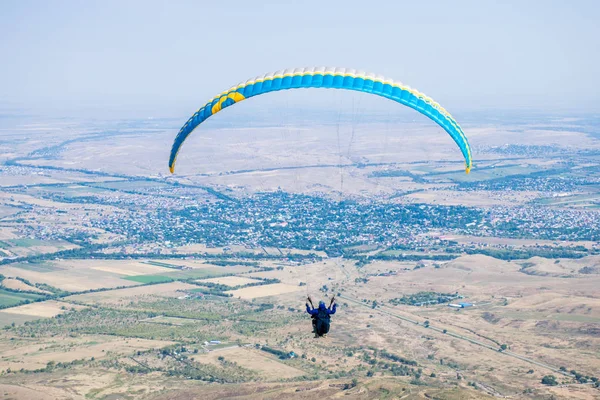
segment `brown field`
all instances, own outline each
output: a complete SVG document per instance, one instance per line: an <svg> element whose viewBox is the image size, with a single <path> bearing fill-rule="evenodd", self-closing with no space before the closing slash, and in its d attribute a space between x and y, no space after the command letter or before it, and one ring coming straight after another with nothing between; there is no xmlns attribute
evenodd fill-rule
<svg viewBox="0 0 600 400"><path fill-rule="evenodd" d="M69 311L73 308L79 310L83 308L81 306L58 301L48 300L50 301L38 302L4 309L3 312L6 313L24 315L45 318L50 318Z"/></svg>
<svg viewBox="0 0 600 400"><path fill-rule="evenodd" d="M202 282L208 282L226 285L229 286L238 286L260 282L255 279L248 278L236 276L225 276L227 277L222 277L199 280L197 281Z"/></svg>
<svg viewBox="0 0 600 400"><path fill-rule="evenodd" d="M180 282L171 282L169 283L159 284L147 286L142 286L113 290L104 292L100 292L69 296L64 300L78 302L88 304L114 304L121 303L131 298L141 296L153 295L167 297L178 297L182 295L181 291L197 288L197 286Z"/></svg>
<svg viewBox="0 0 600 400"><path fill-rule="evenodd" d="M241 347L232 347L219 350L212 351L205 355L198 357L197 361L202 362L209 362L219 366L218 357L223 357L228 361L235 362L243 367L257 372L266 379L273 380L292 378L304 375L305 372L293 367L286 365L258 350Z"/></svg>
<svg viewBox="0 0 600 400"><path fill-rule="evenodd" d="M112 273L120 275L129 276L157 274L172 272L172 269L148 264L136 261L124 261L102 260L86 260L79 263L94 270Z"/></svg>
<svg viewBox="0 0 600 400"><path fill-rule="evenodd" d="M231 294L236 298L247 299L251 299L263 297L274 296L282 294L285 294L302 290L301 287L279 283L274 284L252 287L244 288L236 290L225 292Z"/></svg>

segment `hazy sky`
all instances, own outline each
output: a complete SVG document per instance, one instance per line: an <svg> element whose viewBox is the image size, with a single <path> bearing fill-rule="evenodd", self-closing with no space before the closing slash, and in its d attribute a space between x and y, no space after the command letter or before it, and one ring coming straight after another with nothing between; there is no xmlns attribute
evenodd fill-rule
<svg viewBox="0 0 600 400"><path fill-rule="evenodd" d="M385 75L419 89L453 110L482 107L566 109L580 106L591 111L600 111L600 1L517 0L513 1L407 1L401 0L379 1L258 1L254 0L198 1L49 1L0 0L0 104L61 108L105 107L192 112L210 97L247 78L283 68L328 65L354 68Z"/></svg>

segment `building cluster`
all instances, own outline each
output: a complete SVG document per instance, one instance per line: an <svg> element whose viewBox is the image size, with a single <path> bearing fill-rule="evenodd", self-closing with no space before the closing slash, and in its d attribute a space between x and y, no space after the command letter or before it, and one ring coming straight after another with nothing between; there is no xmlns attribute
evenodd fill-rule
<svg viewBox="0 0 600 400"><path fill-rule="evenodd" d="M97 243L101 234L103 242L120 239L132 246L147 246L151 243L163 248L199 243L212 247L236 246L290 248L326 251L330 254L337 254L360 244L400 250L426 249L438 245L431 232L477 236L555 240L560 241L600 241L600 212L594 209L568 209L534 204L516 207L511 204L489 207L475 207L396 203L372 199L338 201L324 195L303 195L279 191L241 196L233 196L210 187L178 185L140 180L81 183L84 188L75 194L71 184L50 184L27 188L13 187L4 191L29 194L36 197L68 204L63 209L34 204L23 206L22 212L8 220L20 229L24 237L48 240L67 240L78 244ZM566 190L566 179L542 176L471 183L473 191L480 185L506 184L519 185L522 179L558 185L547 190ZM3 167L2 173L19 174L22 166Z"/></svg>

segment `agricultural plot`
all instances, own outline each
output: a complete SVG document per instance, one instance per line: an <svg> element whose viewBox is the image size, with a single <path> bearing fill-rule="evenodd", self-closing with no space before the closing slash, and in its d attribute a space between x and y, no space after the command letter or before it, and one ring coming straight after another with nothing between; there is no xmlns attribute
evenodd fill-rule
<svg viewBox="0 0 600 400"><path fill-rule="evenodd" d="M271 380L294 378L305 374L305 372L299 369L286 365L271 357L263 354L258 350L242 347L235 346L226 348L208 353L208 354L198 358L198 362L209 362L216 365L220 365L219 358L221 357L225 360L237 363L239 365L250 370L258 372L264 379Z"/></svg>
<svg viewBox="0 0 600 400"><path fill-rule="evenodd" d="M168 276L162 275L138 275L136 276L132 276L124 278L125 279L142 284L156 284L169 282L173 282L175 279Z"/></svg>
<svg viewBox="0 0 600 400"><path fill-rule="evenodd" d="M36 294L28 293L19 293L0 289L0 308L6 308L15 306L23 303L27 301L36 301L44 296Z"/></svg>
<svg viewBox="0 0 600 400"><path fill-rule="evenodd" d="M129 276L123 279L125 279L143 284L149 284L169 282L177 280L192 279L196 279L216 277L230 274L226 270L213 267L208 267L206 268L199 268L187 270L167 272L167 273L160 274Z"/></svg>
<svg viewBox="0 0 600 400"><path fill-rule="evenodd" d="M33 283L40 283L49 285L65 291L74 292L106 288L112 288L122 286L131 286L136 284L120 278L122 275L93 269L85 261L77 260L62 260L60 261L48 261L41 263L29 263L11 264L0 267L0 273L8 277L18 277L26 279Z"/></svg>
<svg viewBox="0 0 600 400"><path fill-rule="evenodd" d="M89 267L95 270L107 272L125 276L135 276L161 273L169 271L168 267L160 265L141 262L121 260L113 261L115 260L109 260L93 261L85 260Z"/></svg>
<svg viewBox="0 0 600 400"><path fill-rule="evenodd" d="M82 306L51 300L47 301L39 302L23 305L2 310L4 313L18 315L24 315L43 318L50 318L63 313L73 310L79 310L83 308Z"/></svg>
<svg viewBox="0 0 600 400"><path fill-rule="evenodd" d="M274 284L250 287L240 289L226 292L224 293L230 294L236 298L247 299L251 299L263 297L274 296L290 293L302 290L304 289L302 287L280 283Z"/></svg>
<svg viewBox="0 0 600 400"><path fill-rule="evenodd" d="M223 277L199 280L199 282L203 282L214 283L233 287L237 286L241 286L249 284L255 284L260 281L256 279L252 279L244 277L234 276L227 276Z"/></svg>

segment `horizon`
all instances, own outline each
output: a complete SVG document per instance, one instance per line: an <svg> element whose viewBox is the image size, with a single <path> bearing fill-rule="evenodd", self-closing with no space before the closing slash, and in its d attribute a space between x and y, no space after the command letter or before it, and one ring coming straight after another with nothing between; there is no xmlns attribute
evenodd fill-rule
<svg viewBox="0 0 600 400"><path fill-rule="evenodd" d="M116 113L122 115L175 116L192 114L207 99L241 81L275 70L313 65L331 65L365 70L400 81L429 95L453 113L493 110L518 110L597 113L600 109L599 80L595 66L600 62L600 28L595 23L600 17L600 5L592 0L566 5L556 2L536 1L503 5L485 2L464 1L451 5L436 1L435 7L404 2L387 4L385 13L372 22L355 12L358 2L320 4L320 13L307 13L293 3L274 7L236 2L206 6L184 1L165 7L159 2L91 3L62 2L51 6L41 1L4 2L0 16L0 50L8 61L0 65L0 74L5 82L0 87L0 108L16 108L54 115L82 114L101 115ZM309 109L308 104L329 105L335 95L287 94L288 104ZM251 106L272 109L278 108L276 96L265 96L264 100ZM223 29L223 22L238 21L232 29ZM298 19L281 17L298 13ZM409 21L401 18L397 15L409 15Z"/></svg>

